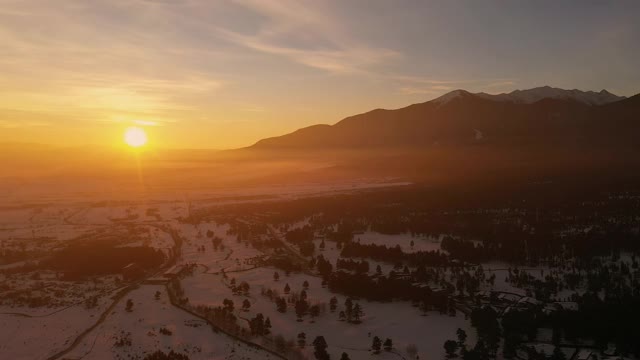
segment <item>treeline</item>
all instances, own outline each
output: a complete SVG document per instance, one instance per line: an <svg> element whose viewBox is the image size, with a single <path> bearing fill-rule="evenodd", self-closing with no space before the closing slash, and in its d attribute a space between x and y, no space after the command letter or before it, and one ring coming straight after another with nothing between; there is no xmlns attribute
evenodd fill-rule
<svg viewBox="0 0 640 360"><path fill-rule="evenodd" d="M117 247L107 244L89 243L91 244L75 244L54 253L49 259L42 261L41 266L63 272L66 278L79 278L90 276L119 273L128 264L135 263L143 269L151 269L160 266L163 262L165 257L162 251L147 247Z"/></svg>
<svg viewBox="0 0 640 360"><path fill-rule="evenodd" d="M353 242L344 243L341 253L341 257L351 258L355 257L370 258L374 260L392 263L407 263L412 266L418 266L422 265L436 267L451 265L448 256L438 251L422 251L410 253L406 253L402 251L399 245L392 247L388 247L384 245L368 244L364 244Z"/></svg>
<svg viewBox="0 0 640 360"><path fill-rule="evenodd" d="M331 291L341 293L350 296L364 298L371 300L382 301L392 301L395 299L410 300L418 303L424 303L423 306L427 309L433 309L445 313L451 312L454 305L448 295L449 291L442 291L434 292L428 287L414 285L410 279L392 278L381 276L374 279L366 274L353 274L340 271L331 274L328 280L328 286Z"/></svg>
<svg viewBox="0 0 640 360"><path fill-rule="evenodd" d="M292 229L285 234L286 241L297 246L301 254L305 256L309 256L313 255L315 248L313 243L314 233L313 229L309 226L305 226L301 228Z"/></svg>
<svg viewBox="0 0 640 360"><path fill-rule="evenodd" d="M240 216L270 224L286 232L291 225L303 219L309 223L304 228L291 230L287 237L288 241L298 244L307 255L313 253L311 240L314 233L323 236L328 240L344 243L349 242L356 232L375 231L380 233L438 237L447 234L446 246L452 257L469 262L496 260L532 265L544 262L560 262L559 254L566 253L585 258L622 250L640 253L640 235L637 230L637 215L640 211L640 187L635 183L592 183L583 179L578 183L574 182L499 186L431 189L417 185L404 187L363 191L359 193L256 204L237 204L210 210L200 216L227 219Z"/></svg>

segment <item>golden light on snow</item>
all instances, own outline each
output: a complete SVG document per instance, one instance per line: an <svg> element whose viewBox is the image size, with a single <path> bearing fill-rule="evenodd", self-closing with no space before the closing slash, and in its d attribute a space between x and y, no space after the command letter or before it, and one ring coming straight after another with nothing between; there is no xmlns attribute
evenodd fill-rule
<svg viewBox="0 0 640 360"><path fill-rule="evenodd" d="M125 130L124 139L125 143L130 146L135 148L144 146L148 140L146 133L142 128L138 127L130 127Z"/></svg>

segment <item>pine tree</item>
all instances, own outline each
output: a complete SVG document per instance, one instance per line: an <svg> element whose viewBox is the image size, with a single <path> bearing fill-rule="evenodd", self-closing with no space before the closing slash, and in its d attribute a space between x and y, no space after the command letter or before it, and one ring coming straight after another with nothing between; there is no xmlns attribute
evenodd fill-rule
<svg viewBox="0 0 640 360"><path fill-rule="evenodd" d="M452 358L456 356L456 354L455 353L458 347L458 343L456 341L452 340L446 340L443 346L445 350L447 357L448 358Z"/></svg>
<svg viewBox="0 0 640 360"><path fill-rule="evenodd" d="M387 338L383 344L385 352L386 351L391 351L393 348L393 343L391 339L389 338Z"/></svg>
<svg viewBox="0 0 640 360"><path fill-rule="evenodd" d="M459 328L458 328L456 332L458 341L458 346L462 349L466 348L465 347L465 343L467 338L467 334L466 333L463 329Z"/></svg>
<svg viewBox="0 0 640 360"><path fill-rule="evenodd" d="M352 313L352 319L353 323L360 323L361 321L361 317L363 314L362 308L361 307L359 303L356 303L353 308Z"/></svg>
<svg viewBox="0 0 640 360"><path fill-rule="evenodd" d="M351 322L353 313L353 303L351 298L347 298L345 301L345 310L346 318L348 322Z"/></svg>
<svg viewBox="0 0 640 360"><path fill-rule="evenodd" d="M298 317L298 321L302 321L302 317L307 313L308 309L308 303L304 300L298 300L295 305L295 309L297 317Z"/></svg>
<svg viewBox="0 0 640 360"><path fill-rule="evenodd" d="M328 346L326 341L323 336L319 336L314 339L313 343L314 349L314 354L317 360L329 360L330 358L329 354L327 352L327 348Z"/></svg>
<svg viewBox="0 0 640 360"><path fill-rule="evenodd" d="M244 299L242 306L242 307L244 311L248 311L251 306L251 304L249 300L248 299Z"/></svg>
<svg viewBox="0 0 640 360"><path fill-rule="evenodd" d="M297 338L297 342L299 347L302 348L306 345L306 334L303 332L302 332L298 334Z"/></svg>
<svg viewBox="0 0 640 360"><path fill-rule="evenodd" d="M372 341L372 347L371 347L375 354L379 354L381 349L382 343L379 337L377 336L375 336Z"/></svg>
<svg viewBox="0 0 640 360"><path fill-rule="evenodd" d="M335 296L331 298L329 303L330 305L330 311L333 312L337 309L337 302L338 302L336 297Z"/></svg>
<svg viewBox="0 0 640 360"><path fill-rule="evenodd" d="M270 330L272 327L271 322L269 317L267 317L264 323L264 334L267 335L271 332Z"/></svg>
<svg viewBox="0 0 640 360"><path fill-rule="evenodd" d="M132 300L130 299L128 299L126 303L126 308L124 309L128 312L131 312L133 310L133 306L134 304Z"/></svg>
<svg viewBox="0 0 640 360"><path fill-rule="evenodd" d="M312 319L312 320L320 315L320 309L319 305L314 305L309 308L309 313Z"/></svg>

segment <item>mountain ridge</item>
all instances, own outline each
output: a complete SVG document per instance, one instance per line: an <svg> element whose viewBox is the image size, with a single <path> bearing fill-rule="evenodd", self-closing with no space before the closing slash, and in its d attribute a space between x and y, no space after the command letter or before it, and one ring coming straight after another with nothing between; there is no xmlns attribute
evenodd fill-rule
<svg viewBox="0 0 640 360"><path fill-rule="evenodd" d="M570 142L597 142L598 137L608 137L613 144L615 135L602 122L610 105L632 100L612 94L605 90L598 93L575 90L565 90L548 87L542 87L509 93L489 96L483 93L474 94L464 90L455 90L435 99L393 110L379 109L347 117L332 125L321 124L299 129L291 133L258 141L247 149L273 149L277 148L302 149L316 148L321 149L381 147L427 147L440 144L467 145L477 143L479 139L484 142L513 143L518 141L537 142L541 145L549 144L543 137L560 141L565 138ZM625 119L624 124L628 130L639 130L636 123ZM616 117L627 118L631 115L616 110ZM628 106L627 113L639 106ZM587 96L600 96L598 101ZM628 142L628 132L622 135ZM549 97L540 97L546 93Z"/></svg>

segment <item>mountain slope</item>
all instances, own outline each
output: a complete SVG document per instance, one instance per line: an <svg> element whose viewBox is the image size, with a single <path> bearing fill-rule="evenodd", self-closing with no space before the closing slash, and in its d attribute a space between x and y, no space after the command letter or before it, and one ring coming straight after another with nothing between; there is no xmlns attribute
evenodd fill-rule
<svg viewBox="0 0 640 360"><path fill-rule="evenodd" d="M517 99L521 97L534 100L544 88L511 93L515 100L499 95L489 97L485 94L473 94L460 89L431 101L395 110L379 109L347 118L333 125L315 125L283 136L261 140L250 148L255 149L316 149L323 150L379 148L429 148L447 146L492 145L509 146L583 146L600 145L615 146L632 145L635 141L635 136L640 128L640 121L632 121L633 115L638 108L636 97L594 106L594 100L579 100L588 92L580 92L578 97L548 97L529 103ZM611 99L612 94L601 92L603 96ZM558 93L553 89L549 88L553 94Z"/></svg>

